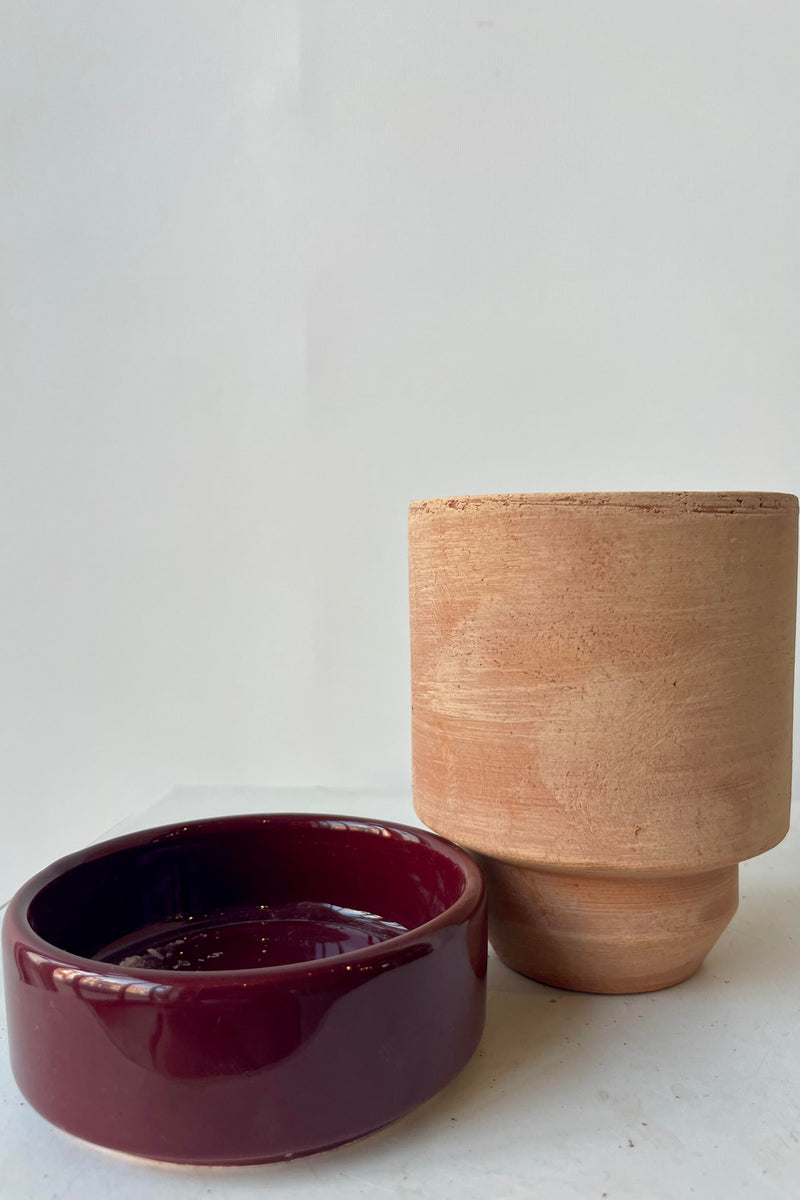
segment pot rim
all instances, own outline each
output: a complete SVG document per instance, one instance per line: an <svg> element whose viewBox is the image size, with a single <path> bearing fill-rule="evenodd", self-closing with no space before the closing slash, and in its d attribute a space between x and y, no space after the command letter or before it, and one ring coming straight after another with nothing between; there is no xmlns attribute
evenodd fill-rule
<svg viewBox="0 0 800 1200"><path fill-rule="evenodd" d="M583 492L523 493L461 495L413 500L409 504L410 515L425 512L436 512L446 509L462 510L474 506L523 507L529 505L545 505L578 508L619 508L637 510L663 510L676 512L729 514L786 511L795 511L798 507L798 497L792 493L761 491L589 491Z"/></svg>
<svg viewBox="0 0 800 1200"><path fill-rule="evenodd" d="M200 988L216 989L225 984L236 990L242 985L286 982L290 979L333 976L354 965L367 965L394 956L435 932L466 922L484 901L486 886L480 868L466 850L435 833L403 823L342 814L278 812L243 814L170 823L98 842L55 861L24 883L7 905L2 939L10 944L17 941L55 967L65 967L108 981L125 976L134 981L163 986L168 980L175 995L185 989L195 993ZM74 954L46 940L34 930L27 916L32 902L44 887L81 865L120 852L191 831L232 829L266 823L345 824L414 835L415 839L447 858L462 870L464 885L460 896L448 907L425 923L370 946L325 958L261 967L205 971L126 967Z"/></svg>

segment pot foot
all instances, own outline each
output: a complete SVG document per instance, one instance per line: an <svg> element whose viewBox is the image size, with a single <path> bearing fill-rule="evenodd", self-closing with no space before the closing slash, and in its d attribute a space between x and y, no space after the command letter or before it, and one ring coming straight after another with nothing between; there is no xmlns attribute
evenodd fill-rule
<svg viewBox="0 0 800 1200"><path fill-rule="evenodd" d="M673 986L694 974L732 917L738 905L738 864L699 873L657 874L610 872L585 872L513 865L478 854L489 887L489 938L497 954L511 968L537 981L568 990L611 994L647 992Z"/></svg>

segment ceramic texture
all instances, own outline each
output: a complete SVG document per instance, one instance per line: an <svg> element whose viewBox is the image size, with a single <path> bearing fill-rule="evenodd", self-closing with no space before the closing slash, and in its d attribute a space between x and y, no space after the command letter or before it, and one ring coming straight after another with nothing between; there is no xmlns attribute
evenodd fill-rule
<svg viewBox="0 0 800 1200"><path fill-rule="evenodd" d="M109 841L63 859L32 879L11 901L3 927L9 1041L13 1071L24 1096L47 1119L82 1138L121 1151L180 1163L245 1163L294 1157L337 1145L375 1130L427 1099L450 1080L473 1054L484 1023L487 903L480 871L467 853L426 831L361 818L275 814L217 819L161 828ZM238 960L275 963L220 970L214 964ZM148 946L169 968L148 966ZM186 969L180 954L195 954Z"/></svg>
<svg viewBox="0 0 800 1200"><path fill-rule="evenodd" d="M462 497L413 503L409 516L414 792L415 809L426 824L477 852L488 875L491 941L504 960L519 971L560 987L603 992L634 992L669 986L694 973L736 909L738 863L780 842L789 821L797 554L797 498L775 493L604 493Z"/></svg>

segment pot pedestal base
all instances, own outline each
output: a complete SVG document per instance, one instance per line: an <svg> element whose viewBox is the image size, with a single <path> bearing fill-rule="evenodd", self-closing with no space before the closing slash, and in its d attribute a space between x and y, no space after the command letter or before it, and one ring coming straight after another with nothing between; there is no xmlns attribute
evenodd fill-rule
<svg viewBox="0 0 800 1200"><path fill-rule="evenodd" d="M698 873L587 872L515 865L477 855L488 881L490 906L489 934L491 943L502 960L513 969L543 983L570 990L600 993L636 993L671 987L694 974L736 911L738 900L738 864Z"/></svg>

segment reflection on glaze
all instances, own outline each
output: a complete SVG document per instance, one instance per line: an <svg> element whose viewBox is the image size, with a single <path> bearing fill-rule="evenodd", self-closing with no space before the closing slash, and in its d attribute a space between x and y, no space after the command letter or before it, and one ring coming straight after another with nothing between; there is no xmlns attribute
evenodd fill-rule
<svg viewBox="0 0 800 1200"><path fill-rule="evenodd" d="M320 902L289 902L277 905L248 905L225 909L212 914L149 927L130 934L97 952L93 958L128 968L204 971L233 970L282 965L319 959L359 950L387 940L407 931L405 926L370 913Z"/></svg>

